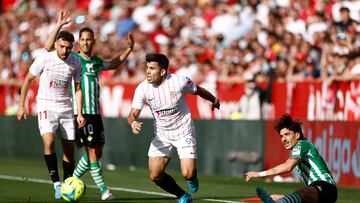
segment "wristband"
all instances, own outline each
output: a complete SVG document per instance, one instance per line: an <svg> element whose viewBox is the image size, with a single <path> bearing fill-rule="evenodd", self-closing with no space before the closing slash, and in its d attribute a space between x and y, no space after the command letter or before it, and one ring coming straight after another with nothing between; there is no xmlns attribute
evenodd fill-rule
<svg viewBox="0 0 360 203"><path fill-rule="evenodd" d="M259 172L259 176L261 177L265 177L266 175L266 171L261 171L263 172Z"/></svg>
<svg viewBox="0 0 360 203"><path fill-rule="evenodd" d="M135 123L137 123L137 121L133 121L131 125L131 128L134 128Z"/></svg>

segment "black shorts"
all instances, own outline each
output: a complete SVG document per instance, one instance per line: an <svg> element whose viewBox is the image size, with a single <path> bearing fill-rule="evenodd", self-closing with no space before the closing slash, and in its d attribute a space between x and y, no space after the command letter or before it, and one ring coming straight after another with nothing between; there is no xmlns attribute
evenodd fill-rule
<svg viewBox="0 0 360 203"><path fill-rule="evenodd" d="M323 181L316 181L309 185L315 187L318 193L319 199L319 203L335 203L337 199L337 190L336 186L330 183Z"/></svg>
<svg viewBox="0 0 360 203"><path fill-rule="evenodd" d="M76 143L78 147L81 147L82 145L92 147L99 145L104 145L105 143L104 129L102 121L101 115L94 115L87 114L83 115L86 120L85 124L82 128L78 128L78 125L76 121L75 121L76 131ZM77 115L75 118L76 119Z"/></svg>

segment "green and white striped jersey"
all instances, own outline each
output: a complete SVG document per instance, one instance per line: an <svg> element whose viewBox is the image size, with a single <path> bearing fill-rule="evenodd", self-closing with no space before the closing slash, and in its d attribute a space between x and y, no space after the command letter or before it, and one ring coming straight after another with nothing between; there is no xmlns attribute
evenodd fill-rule
<svg viewBox="0 0 360 203"><path fill-rule="evenodd" d="M80 59L81 64L82 68L82 77L81 81L83 98L83 109L82 114L91 114L93 115L100 114L100 103L99 99L100 95L99 74L104 65L103 60L96 56L92 56L91 59L87 59L82 56L78 53L72 52L73 55ZM73 99L73 105L74 113L77 114L77 109L76 104ZM73 94L74 92L74 87L72 86Z"/></svg>
<svg viewBox="0 0 360 203"><path fill-rule="evenodd" d="M315 146L310 142L306 140L301 140L292 148L291 153L291 157L298 157L300 160L296 167L299 174L303 179L305 185L309 185L316 181L324 181L336 185L325 162L321 156L318 152Z"/></svg>

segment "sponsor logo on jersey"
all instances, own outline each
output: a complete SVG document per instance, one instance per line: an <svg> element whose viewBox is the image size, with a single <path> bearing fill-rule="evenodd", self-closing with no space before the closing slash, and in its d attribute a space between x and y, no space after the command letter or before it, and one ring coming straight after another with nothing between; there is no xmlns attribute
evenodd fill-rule
<svg viewBox="0 0 360 203"><path fill-rule="evenodd" d="M68 82L66 81L53 80L49 82L49 87L52 88L67 88L68 86Z"/></svg>
<svg viewBox="0 0 360 203"><path fill-rule="evenodd" d="M302 148L298 145L294 146L294 148L292 150L292 155L300 155L301 149Z"/></svg>
<svg viewBox="0 0 360 203"><path fill-rule="evenodd" d="M156 113L158 116L159 117L169 116L174 114L178 111L177 110L176 108L170 108L172 109L167 109L156 111Z"/></svg>
<svg viewBox="0 0 360 203"><path fill-rule="evenodd" d="M96 72L94 68L94 63L87 63L85 64L86 72L85 70L85 75L94 76L96 75Z"/></svg>

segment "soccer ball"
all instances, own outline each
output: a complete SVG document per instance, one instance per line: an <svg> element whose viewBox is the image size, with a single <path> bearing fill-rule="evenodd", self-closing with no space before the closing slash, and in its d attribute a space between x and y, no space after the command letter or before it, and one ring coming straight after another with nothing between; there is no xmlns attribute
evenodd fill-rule
<svg viewBox="0 0 360 203"><path fill-rule="evenodd" d="M83 181L80 179L76 177L68 177L61 186L61 193L62 197L65 201L72 202L76 202L80 200L82 196L84 196L86 188L86 187Z"/></svg>

